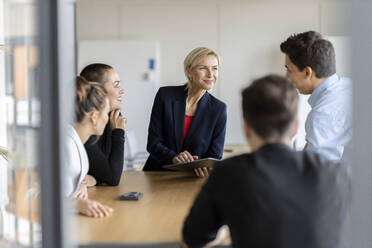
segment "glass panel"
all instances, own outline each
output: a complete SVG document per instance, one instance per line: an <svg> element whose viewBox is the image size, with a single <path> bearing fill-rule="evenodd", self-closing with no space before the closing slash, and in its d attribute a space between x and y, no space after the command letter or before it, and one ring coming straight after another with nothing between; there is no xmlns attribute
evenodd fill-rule
<svg viewBox="0 0 372 248"><path fill-rule="evenodd" d="M38 149L40 114L40 105L38 93L38 84L39 55L37 43L37 0L22 1L10 0L0 0L0 42L1 46L0 55L0 144L1 148L0 165L0 207L1 211L0 224L0 246L22 245L28 247L33 247L41 242L40 207L40 192L38 172Z"/></svg>

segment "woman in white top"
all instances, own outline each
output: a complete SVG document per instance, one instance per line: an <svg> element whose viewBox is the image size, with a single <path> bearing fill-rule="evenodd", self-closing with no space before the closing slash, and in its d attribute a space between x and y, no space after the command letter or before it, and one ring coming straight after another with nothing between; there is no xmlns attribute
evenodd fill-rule
<svg viewBox="0 0 372 248"><path fill-rule="evenodd" d="M86 142L91 135L101 135L103 132L108 120L109 104L105 89L99 83L86 81L83 77L77 77L76 86L76 100L75 107L76 121L74 126L69 126L66 141L66 146L64 160L66 174L65 181L65 195L74 198L79 213L92 217L101 217L109 215L114 210L97 202L88 199L87 187L95 185L95 181L93 177L87 175L89 164L87 154L83 144Z"/></svg>

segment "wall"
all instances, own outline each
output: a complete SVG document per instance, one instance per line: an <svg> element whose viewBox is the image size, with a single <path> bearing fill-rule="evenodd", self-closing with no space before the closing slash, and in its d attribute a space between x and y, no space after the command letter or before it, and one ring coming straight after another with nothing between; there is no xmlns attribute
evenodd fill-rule
<svg viewBox="0 0 372 248"><path fill-rule="evenodd" d="M293 0L281 1L267 0L263 1L211 0L198 1L172 0L139 0L135 1L123 0L77 0L77 34L78 40L103 40L107 39L146 40L159 40L161 52L160 57L162 69L160 79L161 85L176 85L185 82L183 71L183 59L190 50L198 46L207 46L217 50L222 58L222 62L219 81L212 93L228 104L227 143L245 143L241 130L240 97L240 90L256 77L269 73L277 73L284 74L284 58L279 49L280 42L293 33L312 29L329 36L347 35L348 12L346 3L342 1L327 1ZM125 75L120 75L126 85ZM302 100L306 106L306 100Z"/></svg>

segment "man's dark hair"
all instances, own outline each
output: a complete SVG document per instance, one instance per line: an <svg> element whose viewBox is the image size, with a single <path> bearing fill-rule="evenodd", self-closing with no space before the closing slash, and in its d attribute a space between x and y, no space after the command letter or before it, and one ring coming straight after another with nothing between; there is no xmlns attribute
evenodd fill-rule
<svg viewBox="0 0 372 248"><path fill-rule="evenodd" d="M105 73L107 71L113 69L112 67L106 64L99 63L95 63L87 66L81 71L80 76L85 78L88 81L97 82L103 84L106 82Z"/></svg>
<svg viewBox="0 0 372 248"><path fill-rule="evenodd" d="M275 138L280 139L287 135L295 120L297 115L298 99L298 94L294 85L289 80L284 77L276 75L269 75L253 81L251 85L242 91L242 104L243 116L246 121L260 137L265 139L270 138Z"/></svg>
<svg viewBox="0 0 372 248"><path fill-rule="evenodd" d="M335 73L336 73L336 68L335 53L334 48L331 42L322 38L322 36L318 32L312 31L292 35L285 41L281 43L280 47L281 51L287 55L290 59L299 69L301 72L307 66L311 67L315 74L317 78L327 77Z"/></svg>

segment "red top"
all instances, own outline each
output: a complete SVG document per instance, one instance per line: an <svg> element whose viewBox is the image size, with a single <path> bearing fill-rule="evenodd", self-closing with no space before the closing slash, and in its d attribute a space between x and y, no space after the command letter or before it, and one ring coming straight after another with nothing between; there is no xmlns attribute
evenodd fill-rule
<svg viewBox="0 0 372 248"><path fill-rule="evenodd" d="M183 143L187 135L189 129L191 125L192 121L194 117L195 116L190 116L186 114L185 115L184 128Z"/></svg>

